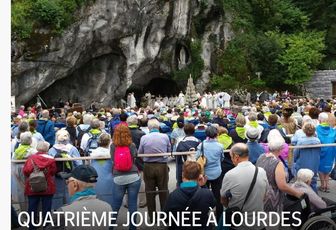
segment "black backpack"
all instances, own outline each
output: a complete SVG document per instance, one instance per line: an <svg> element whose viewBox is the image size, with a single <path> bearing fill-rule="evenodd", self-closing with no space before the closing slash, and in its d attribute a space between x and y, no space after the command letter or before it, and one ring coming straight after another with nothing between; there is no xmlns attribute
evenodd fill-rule
<svg viewBox="0 0 336 230"><path fill-rule="evenodd" d="M78 133L77 140L77 148L80 148L82 138L84 134L89 132L91 129L91 127L87 128L86 130L82 130L79 125L77 128Z"/></svg>
<svg viewBox="0 0 336 230"><path fill-rule="evenodd" d="M59 178L62 173L70 173L73 169L74 168L73 161L56 161L56 166L57 170L56 172L56 176L59 176ZM54 157L55 159L58 158L67 158L68 155L69 157L69 153L63 150L57 149L53 147L51 148L54 148L57 153L56 154Z"/></svg>

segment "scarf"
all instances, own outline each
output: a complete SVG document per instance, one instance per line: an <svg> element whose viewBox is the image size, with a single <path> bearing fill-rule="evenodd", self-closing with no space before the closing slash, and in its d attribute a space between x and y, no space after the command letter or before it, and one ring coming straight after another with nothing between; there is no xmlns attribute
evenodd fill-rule
<svg viewBox="0 0 336 230"><path fill-rule="evenodd" d="M132 128L137 129L139 127L136 125L129 125L129 128Z"/></svg>
<svg viewBox="0 0 336 230"><path fill-rule="evenodd" d="M96 195L96 193L94 189L92 188L86 188L85 190L75 193L70 199L71 203L78 199L78 198L86 196Z"/></svg>
<svg viewBox="0 0 336 230"><path fill-rule="evenodd" d="M236 131L238 136L243 139L246 139L245 132L246 134L246 129L243 127L236 127L235 130Z"/></svg>
<svg viewBox="0 0 336 230"><path fill-rule="evenodd" d="M160 131L157 129L153 129L149 131L151 132L149 133L158 132Z"/></svg>
<svg viewBox="0 0 336 230"><path fill-rule="evenodd" d="M218 142L224 145L224 149L228 149L228 148L232 143L233 142L231 137L227 134L223 133L225 134L220 134L222 135L218 136Z"/></svg>
<svg viewBox="0 0 336 230"><path fill-rule="evenodd" d="M330 125L326 122L322 122L321 124L320 122L320 126L324 127L328 127Z"/></svg>
<svg viewBox="0 0 336 230"><path fill-rule="evenodd" d="M258 126L258 122L256 121L250 121L249 124L251 127L257 128Z"/></svg>
<svg viewBox="0 0 336 230"><path fill-rule="evenodd" d="M98 129L92 129L91 128L90 133L94 135L98 135L102 132Z"/></svg>
<svg viewBox="0 0 336 230"><path fill-rule="evenodd" d="M20 144L18 148L16 149L14 153L15 159L20 160L24 159L25 158L28 151L31 147L30 145L26 145Z"/></svg>

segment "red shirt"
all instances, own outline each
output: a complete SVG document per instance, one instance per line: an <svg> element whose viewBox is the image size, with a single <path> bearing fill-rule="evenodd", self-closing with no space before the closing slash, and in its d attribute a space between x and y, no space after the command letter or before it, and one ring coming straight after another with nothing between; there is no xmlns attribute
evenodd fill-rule
<svg viewBox="0 0 336 230"><path fill-rule="evenodd" d="M53 157L45 153L39 152L38 153L31 155L27 160L23 168L23 172L26 178L25 179L25 195L51 195L55 194L56 190L55 180L54 176L55 176L57 170L56 166L56 162ZM47 184L47 190L44 192L40 192L38 193L32 192L28 179L30 174L34 171L34 167L31 160L32 159L37 167L41 170L42 170L46 169L47 171L45 175L46 176Z"/></svg>

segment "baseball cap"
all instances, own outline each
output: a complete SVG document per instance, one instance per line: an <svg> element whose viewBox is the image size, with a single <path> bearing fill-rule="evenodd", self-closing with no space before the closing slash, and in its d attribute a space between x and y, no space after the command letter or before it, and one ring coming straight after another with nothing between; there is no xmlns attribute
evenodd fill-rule
<svg viewBox="0 0 336 230"><path fill-rule="evenodd" d="M259 129L252 127L248 129L246 133L246 137L250 140L255 140L259 138Z"/></svg>
<svg viewBox="0 0 336 230"><path fill-rule="evenodd" d="M93 183L97 182L97 178L98 176L97 172L92 166L86 165L80 165L73 169L71 173L63 174L61 175L63 179L67 179L71 177L72 177L78 180L89 183Z"/></svg>

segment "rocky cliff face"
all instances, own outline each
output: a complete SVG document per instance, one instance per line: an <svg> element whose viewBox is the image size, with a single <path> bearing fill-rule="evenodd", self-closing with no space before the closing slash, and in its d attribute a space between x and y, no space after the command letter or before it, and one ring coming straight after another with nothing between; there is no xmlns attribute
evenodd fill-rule
<svg viewBox="0 0 336 230"><path fill-rule="evenodd" d="M26 42L12 41L12 95L16 95L16 104L18 105L26 103L40 93L44 100L51 102L56 101L60 98L78 101L86 105L94 100L103 105L117 105L124 96L128 88L142 88L154 78L171 78L173 71L183 68L190 62L190 48L187 44L194 39L192 20L197 17L210 18L204 25L204 32L200 38L202 42L202 55L205 65L202 76L198 80L196 87L203 91L209 81L213 51L217 48L225 45L232 35L229 25L221 15L213 15L214 2L208 1L205 9L200 10L201 5L200 0L96 0L94 4L83 9L79 20L64 32L61 36L53 37L47 31L40 29Z"/></svg>

